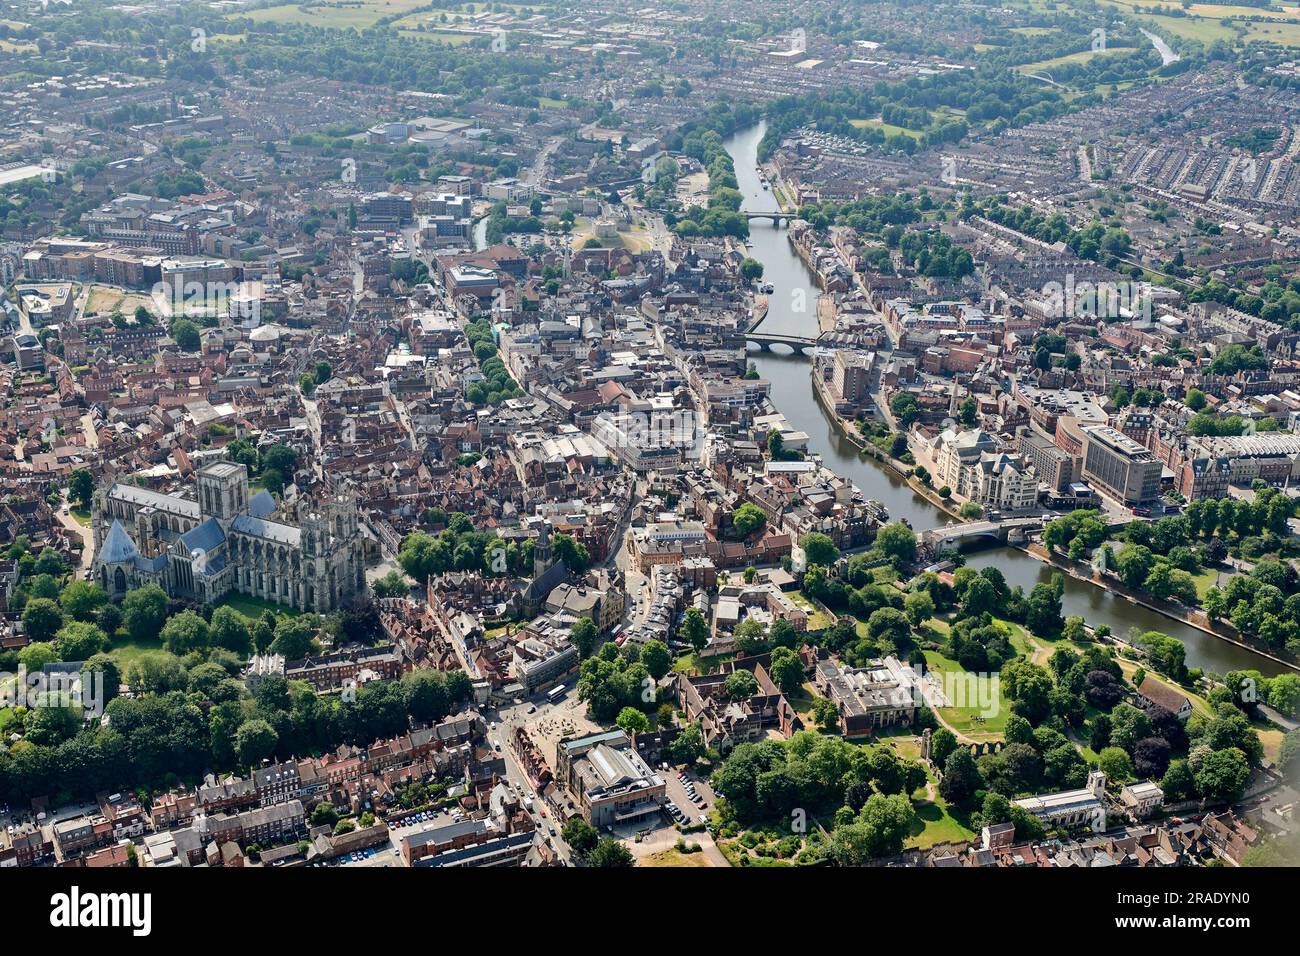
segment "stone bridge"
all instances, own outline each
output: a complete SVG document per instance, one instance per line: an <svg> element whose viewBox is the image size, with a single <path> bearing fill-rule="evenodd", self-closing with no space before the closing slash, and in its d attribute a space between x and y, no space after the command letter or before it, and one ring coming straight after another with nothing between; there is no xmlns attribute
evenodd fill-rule
<svg viewBox="0 0 1300 956"><path fill-rule="evenodd" d="M1043 529L1044 519L1038 515L997 521L984 520L961 523L925 530L920 535L921 544L936 553L952 548L960 549L963 545L984 541L1005 543L1015 540L1023 540L1028 534Z"/></svg>
<svg viewBox="0 0 1300 956"><path fill-rule="evenodd" d="M783 222L787 224L795 219L799 218L797 213L790 213L779 211L773 211L769 212L746 212L745 214L747 221L752 222L756 220L770 220L775 227L779 227Z"/></svg>

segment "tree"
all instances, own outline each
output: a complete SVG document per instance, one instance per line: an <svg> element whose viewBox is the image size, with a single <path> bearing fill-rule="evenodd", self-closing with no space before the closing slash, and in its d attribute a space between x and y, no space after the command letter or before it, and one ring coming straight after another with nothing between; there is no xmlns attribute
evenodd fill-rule
<svg viewBox="0 0 1300 956"><path fill-rule="evenodd" d="M267 721L260 719L251 719L240 725L235 736L235 752L241 764L246 767L255 767L273 754L278 741L278 735Z"/></svg>
<svg viewBox="0 0 1300 956"><path fill-rule="evenodd" d="M208 646L209 628L203 618L192 611L185 611L168 619L162 629L161 636L165 649L178 656L182 656L192 651L201 650Z"/></svg>
<svg viewBox="0 0 1300 956"><path fill-rule="evenodd" d="M575 816L565 823L561 831L561 835L564 841L579 858L583 858L595 848L599 840L599 835L597 830L579 816Z"/></svg>
<svg viewBox="0 0 1300 956"><path fill-rule="evenodd" d="M80 468L72 471L69 476L69 497L83 509L89 509L92 503L94 488L94 482L92 473L88 469Z"/></svg>
<svg viewBox="0 0 1300 956"><path fill-rule="evenodd" d="M209 625L209 641L212 646L224 648L242 656L248 654L251 648L251 634L243 616L232 608L227 606L222 606L214 609Z"/></svg>
<svg viewBox="0 0 1300 956"><path fill-rule="evenodd" d="M371 587L376 597L383 599L407 597L410 593L410 586L406 575L400 570L395 568L384 576L372 582Z"/></svg>
<svg viewBox="0 0 1300 956"><path fill-rule="evenodd" d="M199 349L201 343L199 329L189 319L177 318L171 322L169 329L170 335L182 351L194 352Z"/></svg>
<svg viewBox="0 0 1300 956"><path fill-rule="evenodd" d="M102 650L107 642L103 632L95 625L85 622L73 621L64 625L57 634L56 642L60 658L65 661L83 661L87 660Z"/></svg>
<svg viewBox="0 0 1300 956"><path fill-rule="evenodd" d="M1127 753L1121 748L1113 746L1103 749L1098 756L1100 769L1105 772L1108 778L1122 783L1132 778L1133 772L1133 766Z"/></svg>
<svg viewBox="0 0 1300 956"><path fill-rule="evenodd" d="M1127 692L1123 684L1108 672L1099 670L1088 671L1085 678L1084 695L1088 703L1099 710L1108 712L1124 699Z"/></svg>
<svg viewBox="0 0 1300 956"><path fill-rule="evenodd" d="M686 610L681 629L683 639L692 646L697 653L705 648L708 642L710 634L709 626L702 614L697 608L691 607Z"/></svg>
<svg viewBox="0 0 1300 956"><path fill-rule="evenodd" d="M911 648L911 625L906 613L891 607L882 607L872 612L867 621L867 633L875 640L891 644L895 649L905 653Z"/></svg>
<svg viewBox="0 0 1300 956"><path fill-rule="evenodd" d="M274 638L269 647L273 653L282 655L288 660L296 660L304 657L318 649L316 640L317 626L313 615L303 615L292 617L284 615L275 623Z"/></svg>
<svg viewBox="0 0 1300 956"><path fill-rule="evenodd" d="M64 587L58 599L64 612L79 621L91 621L108 599L106 594L100 586L92 582L76 580L71 582Z"/></svg>
<svg viewBox="0 0 1300 956"><path fill-rule="evenodd" d="M750 257L745 257L740 264L740 275L747 283L762 278L764 271L764 267L762 263Z"/></svg>
<svg viewBox="0 0 1300 956"><path fill-rule="evenodd" d="M110 639L115 636L123 621L122 609L115 603L106 603L99 610L95 616L95 621Z"/></svg>
<svg viewBox="0 0 1300 956"><path fill-rule="evenodd" d="M783 693L789 696L796 694L802 687L804 679L803 667L796 652L786 647L776 647L771 651L769 673L772 679L781 689Z"/></svg>
<svg viewBox="0 0 1300 956"><path fill-rule="evenodd" d="M877 793L869 797L854 822L834 828L831 839L830 854L840 866L861 866L876 858L894 855L902 851L904 841L917 818L909 798L902 794L887 796Z"/></svg>
<svg viewBox="0 0 1300 956"><path fill-rule="evenodd" d="M1006 696L1013 701L1013 711L1036 725L1051 713L1051 693L1055 684L1047 671L1023 658L1015 658L1004 665L1001 671L1001 683Z"/></svg>
<svg viewBox="0 0 1300 956"><path fill-rule="evenodd" d="M1170 744L1162 737L1149 737L1138 741L1133 748L1133 768L1137 777L1145 779L1158 779L1164 775L1170 765Z"/></svg>
<svg viewBox="0 0 1300 956"><path fill-rule="evenodd" d="M734 628L733 634L738 650L742 656L746 656L765 652L768 648L766 632L762 624L754 618L748 617Z"/></svg>
<svg viewBox="0 0 1300 956"><path fill-rule="evenodd" d="M941 728L932 732L930 740L930 760L937 767L944 766L948 756L958 748L958 742L954 733L946 728Z"/></svg>
<svg viewBox="0 0 1300 956"><path fill-rule="evenodd" d="M915 560L916 548L916 536L913 530L900 522L890 522L879 528L875 541L875 547L887 557L898 563L907 563Z"/></svg>
<svg viewBox="0 0 1300 956"><path fill-rule="evenodd" d="M1152 735L1152 725L1150 719L1145 712L1129 704L1118 704L1111 713L1112 728L1110 739L1112 745L1120 748L1127 752L1131 752L1138 741Z"/></svg>
<svg viewBox="0 0 1300 956"><path fill-rule="evenodd" d="M1126 545L1116 557L1116 571L1125 584L1134 588L1142 588L1156 563L1152 550L1142 545Z"/></svg>
<svg viewBox="0 0 1300 956"><path fill-rule="evenodd" d="M18 654L19 663L29 672L38 672L47 664L59 661L59 655L56 647L53 643L45 642L33 642L24 647Z"/></svg>
<svg viewBox="0 0 1300 956"><path fill-rule="evenodd" d="M1030 631L1037 636L1049 639L1053 639L1059 635L1065 625L1062 613L1061 590L1054 585L1038 584L1031 591L1026 605L1025 624Z"/></svg>
<svg viewBox="0 0 1300 956"><path fill-rule="evenodd" d="M672 761L677 764L694 765L706 750L702 732L698 724L687 724L679 733L670 746L670 753Z"/></svg>
<svg viewBox="0 0 1300 956"><path fill-rule="evenodd" d="M278 444L266 448L261 454L260 459L262 468L276 469L286 475L292 473L297 464L298 454L294 449L284 445Z"/></svg>
<svg viewBox="0 0 1300 956"><path fill-rule="evenodd" d="M46 643L51 642L62 627L64 622L62 613L57 603L47 598L35 598L28 601L21 617L24 633L30 641Z"/></svg>
<svg viewBox="0 0 1300 956"><path fill-rule="evenodd" d="M586 865L596 868L627 868L635 866L635 859L632 854L619 840L612 838L603 838L597 844L587 855L585 859Z"/></svg>
<svg viewBox="0 0 1300 956"><path fill-rule="evenodd" d="M813 702L813 716L818 727L825 731L835 731L839 729L839 714L837 706L833 700L823 697L816 697Z"/></svg>
<svg viewBox="0 0 1300 956"><path fill-rule="evenodd" d="M803 536L800 540L799 544L805 555L807 566L816 565L827 567L832 566L838 558L839 550L830 537L822 533L812 532Z"/></svg>
<svg viewBox="0 0 1300 956"><path fill-rule="evenodd" d="M934 601L927 591L915 591L907 594L904 599L904 610L912 626L918 627L934 616L936 610Z"/></svg>
<svg viewBox="0 0 1300 956"><path fill-rule="evenodd" d="M48 747L54 747L75 736L83 721L83 713L79 708L68 706L41 706L30 710L24 719L25 735L24 739L30 743Z"/></svg>
<svg viewBox="0 0 1300 956"><path fill-rule="evenodd" d="M741 538L748 538L752 533L765 525L766 521L766 515L761 509L749 502L745 502L734 511L732 517L732 523L736 533Z"/></svg>
<svg viewBox="0 0 1300 956"><path fill-rule="evenodd" d="M657 681L661 679L669 672L672 662L671 654L666 644L658 640L650 640L642 648L640 660L646 667L652 677Z"/></svg>
<svg viewBox="0 0 1300 956"><path fill-rule="evenodd" d="M119 695L122 681L122 673L115 660L105 653L99 653L90 657L83 665L81 671L84 679L99 680L103 702L105 706ZM91 688L90 693L94 692L94 685L86 685Z"/></svg>
<svg viewBox="0 0 1300 956"><path fill-rule="evenodd" d="M1239 800L1249 780L1250 768L1246 755L1236 747L1212 751L1201 760L1199 767L1193 772L1197 789L1208 800L1233 803Z"/></svg>
<svg viewBox="0 0 1300 956"><path fill-rule="evenodd" d="M590 657L595 648L599 633L594 621L589 617L584 616L574 623L570 632L570 640L578 650L581 658L585 659Z"/></svg>
<svg viewBox="0 0 1300 956"><path fill-rule="evenodd" d="M940 794L947 802L960 806L966 804L984 784L978 768L968 748L960 746L948 756L944 764L944 770L939 789Z"/></svg>
<svg viewBox="0 0 1300 956"><path fill-rule="evenodd" d="M649 730L649 721L645 713L632 707L624 707L620 712L615 722L629 737L644 733Z"/></svg>
<svg viewBox="0 0 1300 956"><path fill-rule="evenodd" d="M156 583L129 592L124 599L122 605L124 624L132 640L143 643L157 639L166 621L167 595Z"/></svg>
<svg viewBox="0 0 1300 956"><path fill-rule="evenodd" d="M758 692L758 681L752 672L743 668L739 668L725 678L723 687L725 695L731 700L747 700Z"/></svg>
<svg viewBox="0 0 1300 956"><path fill-rule="evenodd" d="M586 545L568 535L560 534L554 537L552 547L555 558L563 562L570 572L576 574L582 574L590 567L591 557Z"/></svg>
<svg viewBox="0 0 1300 956"><path fill-rule="evenodd" d="M129 665L127 673L127 683L134 694L162 694L187 688L188 684L188 677L186 669L182 662L174 655L164 651L155 651L139 655Z"/></svg>

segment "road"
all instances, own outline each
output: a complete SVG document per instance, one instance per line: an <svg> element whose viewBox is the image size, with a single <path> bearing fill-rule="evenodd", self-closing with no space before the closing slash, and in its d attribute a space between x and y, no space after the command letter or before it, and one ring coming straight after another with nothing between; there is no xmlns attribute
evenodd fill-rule
<svg viewBox="0 0 1300 956"><path fill-rule="evenodd" d="M537 794L522 767L513 744L515 727L531 724L530 732L535 731L536 725L547 719L560 719L560 715L570 716L574 706L579 706L574 694L571 700L562 700L556 704L534 701L526 698L519 704L512 703L493 709L487 708L483 711L489 721L495 721L496 726L489 729L488 735L491 742L500 744L500 752L504 757L507 781L523 795L533 795L533 815L538 827L543 831L565 865L572 865L572 851L558 834L559 827L552 812L545 808L541 796ZM549 765L554 770L554 754L545 754Z"/></svg>
<svg viewBox="0 0 1300 956"><path fill-rule="evenodd" d="M80 561L80 569L83 573L88 572L92 564L95 548L93 531L90 526L83 526L69 513L64 511L60 508L54 512L60 524L66 529L76 533L83 542L83 548Z"/></svg>
<svg viewBox="0 0 1300 956"><path fill-rule="evenodd" d="M554 136L547 140L537 155L533 164L521 178L523 183L536 188L539 184L548 164L550 157L564 140L564 136Z"/></svg>

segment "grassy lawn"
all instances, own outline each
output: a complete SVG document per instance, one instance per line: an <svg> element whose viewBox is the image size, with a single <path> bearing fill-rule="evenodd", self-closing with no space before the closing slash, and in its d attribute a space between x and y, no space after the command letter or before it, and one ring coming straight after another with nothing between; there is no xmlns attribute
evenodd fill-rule
<svg viewBox="0 0 1300 956"><path fill-rule="evenodd" d="M1206 568L1192 577L1195 583L1198 599L1203 600L1207 591L1216 584L1220 570L1216 568Z"/></svg>
<svg viewBox="0 0 1300 956"><path fill-rule="evenodd" d="M78 523L84 527L90 526L92 519L90 512L86 509L78 507L72 507L68 511Z"/></svg>
<svg viewBox="0 0 1300 956"><path fill-rule="evenodd" d="M1130 54L1136 51L1134 47L1108 47L1103 50L1086 50L1063 56L1022 65L1016 68L1021 72L1036 72L1049 71L1054 68L1076 64L1085 63L1097 57L1115 54Z"/></svg>
<svg viewBox="0 0 1300 956"><path fill-rule="evenodd" d="M117 664L125 681L127 671L130 665L143 655L163 650L162 641L157 639L150 641L136 641L128 637L123 636L113 641L108 654Z"/></svg>
<svg viewBox="0 0 1300 956"><path fill-rule="evenodd" d="M810 682L805 681L798 693L791 696L787 696L787 700L796 713L807 727L812 727L816 724L813 715L813 705L816 695L813 686Z"/></svg>
<svg viewBox="0 0 1300 956"><path fill-rule="evenodd" d="M704 852L682 853L674 847L667 850L661 851L641 860L638 865L645 867L683 867L706 868L712 865Z"/></svg>
<svg viewBox="0 0 1300 956"><path fill-rule="evenodd" d="M1011 705L999 683L999 700L990 706L982 706L978 700L965 702L967 706L938 708L937 712L942 721L962 735L981 742L1002 737ZM946 675L953 675L955 684L960 684L967 672L956 662L933 650L925 650L924 654L928 669ZM944 688L953 686L945 679Z"/></svg>
<svg viewBox="0 0 1300 956"><path fill-rule="evenodd" d="M911 728L889 728L880 734L881 737L887 739L889 744L901 758L913 761L919 761L921 757L921 743L920 738L911 733Z"/></svg>
<svg viewBox="0 0 1300 956"><path fill-rule="evenodd" d="M937 799L933 802L927 801L918 802L915 806L918 819L905 842L907 848L927 848L940 843L971 841L975 836L974 831L951 813L943 799Z"/></svg>
<svg viewBox="0 0 1300 956"><path fill-rule="evenodd" d="M283 23L297 23L336 29L365 29L373 26L380 18L408 12L425 5L421 0L351 0L338 0L310 6L290 4L231 14L232 18L245 17L256 22Z"/></svg>
<svg viewBox="0 0 1300 956"><path fill-rule="evenodd" d="M1280 749L1284 736L1284 731L1270 725L1255 723L1256 731L1262 743L1265 756L1270 762L1276 764L1280 753Z"/></svg>
<svg viewBox="0 0 1300 956"><path fill-rule="evenodd" d="M860 128L874 127L889 135L906 135L918 140L923 135L923 131L918 131L887 123L877 117L868 119L853 119L849 121L851 125Z"/></svg>
<svg viewBox="0 0 1300 956"><path fill-rule="evenodd" d="M231 593L218 602L213 606L227 606L232 608L248 619L250 623L259 619L264 611L268 611L289 616L298 616L301 612L291 607L282 606L260 598L241 594Z"/></svg>
<svg viewBox="0 0 1300 956"><path fill-rule="evenodd" d="M815 606L805 595L797 591L792 591L787 593L794 604L807 612L809 616L807 627L808 631L817 631L831 626L831 620L829 616Z"/></svg>

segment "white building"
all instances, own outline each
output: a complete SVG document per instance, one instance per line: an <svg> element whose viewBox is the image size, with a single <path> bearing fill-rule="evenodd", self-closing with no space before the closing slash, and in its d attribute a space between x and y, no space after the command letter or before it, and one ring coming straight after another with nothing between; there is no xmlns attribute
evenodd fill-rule
<svg viewBox="0 0 1300 956"><path fill-rule="evenodd" d="M1121 791L1120 796L1121 801L1125 807L1135 819L1142 819L1159 810L1163 804L1164 794L1160 787L1150 781L1140 781L1126 785Z"/></svg>
<svg viewBox="0 0 1300 956"><path fill-rule="evenodd" d="M1089 773L1087 785L1081 789L1028 797L1013 801L1019 806L1033 814L1048 828L1070 828L1087 825L1098 832L1106 828L1106 807L1104 795L1106 776L1103 772L1095 770Z"/></svg>
<svg viewBox="0 0 1300 956"><path fill-rule="evenodd" d="M1038 479L1034 469L1019 456L1000 451L997 439L978 428L960 432L948 428L935 438L931 446L936 466L935 483L940 486L948 486L957 497L969 500L990 509L1011 511L1033 508L1038 498Z"/></svg>

